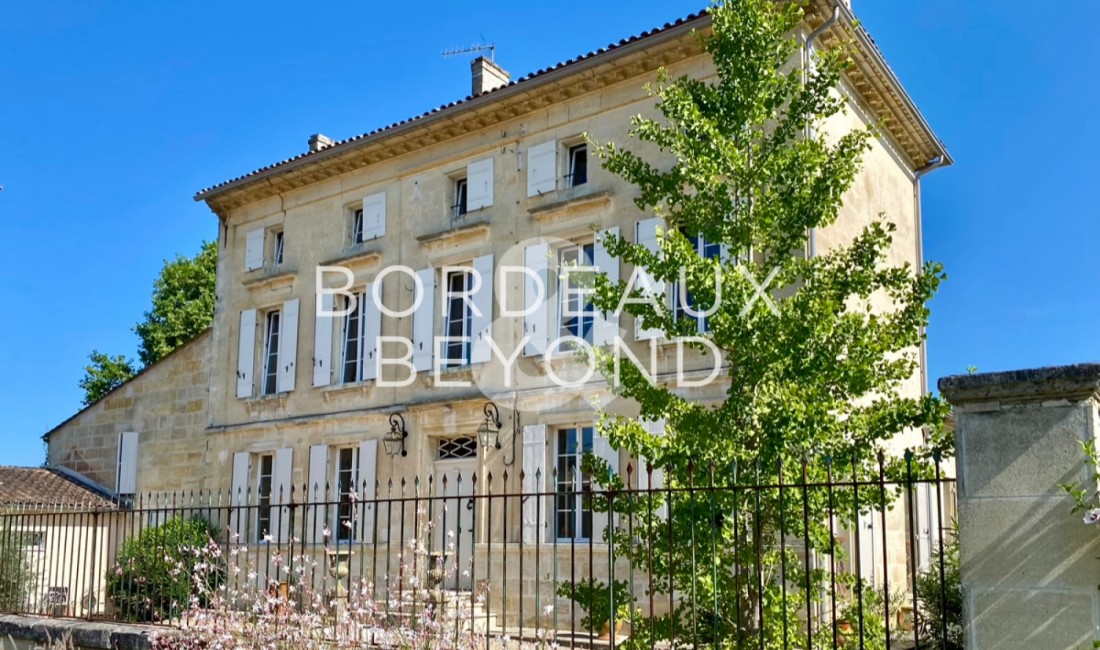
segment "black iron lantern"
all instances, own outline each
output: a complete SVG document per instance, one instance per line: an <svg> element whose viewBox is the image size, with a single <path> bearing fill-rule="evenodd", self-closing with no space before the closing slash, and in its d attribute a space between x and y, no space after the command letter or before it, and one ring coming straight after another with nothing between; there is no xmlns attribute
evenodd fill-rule
<svg viewBox="0 0 1100 650"><path fill-rule="evenodd" d="M383 444L386 452L390 457L403 456L407 456L407 451L405 448L405 440L408 436L403 417L397 413L392 413L389 418L390 429L383 438Z"/></svg>
<svg viewBox="0 0 1100 650"><path fill-rule="evenodd" d="M498 407L492 402L487 402L484 406L483 410L485 417L478 429L478 438L480 444L483 449L493 448L499 450L503 446L501 440L502 427ZM511 458L503 457L503 465L509 466L514 464L516 455L516 439L519 433L520 425L517 409L513 408L511 440Z"/></svg>

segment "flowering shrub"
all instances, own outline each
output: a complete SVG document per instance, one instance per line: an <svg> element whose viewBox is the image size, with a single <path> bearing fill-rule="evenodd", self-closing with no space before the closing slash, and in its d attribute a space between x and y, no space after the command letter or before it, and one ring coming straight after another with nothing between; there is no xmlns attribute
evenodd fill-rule
<svg viewBox="0 0 1100 650"><path fill-rule="evenodd" d="M136 622L148 622L170 620L191 605L193 596L198 596L201 602L221 583L223 574L217 562L217 547L212 540L217 531L205 520L197 517L192 519L173 518L158 526L145 529L136 537L125 543L107 577L107 595L120 619Z"/></svg>
<svg viewBox="0 0 1100 650"><path fill-rule="evenodd" d="M187 556L194 559L189 606L178 615L179 629L158 634L152 646L157 650L231 650L289 648L297 650L375 646L444 649L486 648L486 632L469 594L445 591L443 585L452 584L458 566L444 564L442 554L432 552L427 543L432 525L422 508L417 514L417 536L401 546L396 565L375 576L348 577L348 571L338 570L340 561L354 561L355 546L331 545L331 531L326 528L324 548L302 550L301 540L293 538L287 546L296 550L294 556L270 540L252 546L240 544L232 533L226 549L211 541L187 548ZM525 644L502 637L496 639L510 648L525 648ZM454 555L454 537L447 535L448 554Z"/></svg>

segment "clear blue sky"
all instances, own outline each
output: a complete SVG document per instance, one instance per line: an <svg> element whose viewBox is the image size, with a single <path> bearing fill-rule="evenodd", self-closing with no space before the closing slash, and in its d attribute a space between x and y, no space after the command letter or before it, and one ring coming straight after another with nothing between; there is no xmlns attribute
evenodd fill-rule
<svg viewBox="0 0 1100 650"><path fill-rule="evenodd" d="M165 258L197 252L201 239L215 237L216 217L191 199L196 190L303 151L312 132L344 139L467 95L468 58L442 59L440 50L486 39L497 44L497 61L518 76L690 13L703 3L666 0L444 3L265 3L207 2L163 3L37 0L3 5L0 33L0 222L6 243L0 264L5 299L0 304L0 464L38 464L44 459L40 435L79 409L82 368L91 349L136 355L132 326L147 308L152 282ZM930 340L931 379L977 366L982 371L1100 360L1100 254L1100 165L1100 90L1094 65L1100 60L1100 41L1085 28L1094 6L1075 0L1045 12L1022 0L994 2L854 0L854 9L956 160L956 166L927 176L923 191L926 256L945 263L950 279L934 302Z"/></svg>

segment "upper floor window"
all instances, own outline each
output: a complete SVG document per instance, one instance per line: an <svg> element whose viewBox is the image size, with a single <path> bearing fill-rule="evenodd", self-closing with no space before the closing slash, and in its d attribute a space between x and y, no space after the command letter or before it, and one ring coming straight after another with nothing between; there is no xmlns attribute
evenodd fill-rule
<svg viewBox="0 0 1100 650"><path fill-rule="evenodd" d="M353 212L352 225L352 233L351 238L353 244L361 244L364 240L364 210L361 207Z"/></svg>
<svg viewBox="0 0 1100 650"><path fill-rule="evenodd" d="M341 373L341 383L353 383L362 380L362 349L363 327L363 311L365 303L365 294L360 293L354 298L345 298L345 308L348 312L344 319L342 364Z"/></svg>
<svg viewBox="0 0 1100 650"><path fill-rule="evenodd" d="M557 434L555 452L555 465L557 478L554 517L554 527L556 538L564 540L592 540L593 528L593 512L585 494L591 487L591 477L581 470L581 462L584 455L593 451L594 439L594 428L590 426L558 429Z"/></svg>
<svg viewBox="0 0 1100 650"><path fill-rule="evenodd" d="M443 280L446 292L443 328L443 334L446 339L444 347L445 366L452 367L468 365L470 361L472 318L471 300L469 293L473 287L473 276L468 270L451 270Z"/></svg>
<svg viewBox="0 0 1100 650"><path fill-rule="evenodd" d="M687 312L688 307L694 312L707 311L708 306L698 307L694 296L688 287L678 281L673 284L671 297L673 315L676 322L685 319L693 319L697 322L698 332L704 332L709 331L709 325L706 316L693 316ZM720 244L707 241L702 235L690 235L682 231L699 256L705 259L713 259L720 258L722 249Z"/></svg>
<svg viewBox="0 0 1100 650"><path fill-rule="evenodd" d="M279 352L279 342L281 322L281 312L276 310L268 313L266 318L263 357L262 394L267 395L275 394L278 388Z"/></svg>
<svg viewBox="0 0 1100 650"><path fill-rule="evenodd" d="M583 185L587 182L587 145L583 143L568 148L567 160L568 164L567 173L565 178L567 187L575 187Z"/></svg>
<svg viewBox="0 0 1100 650"><path fill-rule="evenodd" d="M589 299L591 290L582 286L575 275L569 272L570 267L592 267L594 258L594 244L590 242L562 248L559 252L559 268L563 270L559 286L559 298L558 303L560 336L575 336L589 343L593 342L593 328L596 311L595 307Z"/></svg>
<svg viewBox="0 0 1100 650"><path fill-rule="evenodd" d="M263 541L265 535L272 535L272 499L274 479L274 454L263 454L258 457L256 481L257 514L256 529L257 541Z"/></svg>
<svg viewBox="0 0 1100 650"><path fill-rule="evenodd" d="M280 230L273 233L273 250L271 256L274 268L277 268L281 266L283 262L284 250L284 231Z"/></svg>
<svg viewBox="0 0 1100 650"><path fill-rule="evenodd" d="M467 214L468 200L468 181L466 177L455 179L454 183L453 192L454 202L452 206L452 216L457 219L462 217Z"/></svg>

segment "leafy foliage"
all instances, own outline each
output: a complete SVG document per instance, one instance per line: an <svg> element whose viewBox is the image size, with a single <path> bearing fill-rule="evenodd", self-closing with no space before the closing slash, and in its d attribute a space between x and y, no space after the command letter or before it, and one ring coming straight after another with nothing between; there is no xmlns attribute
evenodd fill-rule
<svg viewBox="0 0 1100 650"><path fill-rule="evenodd" d="M964 647L963 636L963 598L962 594L958 538L957 531L945 538L943 549L933 549L929 566L917 576L916 591L919 607L918 631L924 647L934 650L960 650Z"/></svg>
<svg viewBox="0 0 1100 650"><path fill-rule="evenodd" d="M657 252L613 235L604 239L608 252L670 286L683 275L697 305L715 307L706 336L720 352L729 380L723 402L708 405L652 383L629 359L623 360L616 392L640 404L640 419L665 421L666 435L649 434L638 420L602 412L599 427L612 445L663 469L670 493L664 497L670 523L655 520L636 500L594 499L594 506L634 519L632 535L621 529L607 534L618 555L654 564L654 572L670 578L656 590L688 594L666 618L652 622L639 641L760 642L761 647L800 647L806 634L795 622L810 600L823 598L819 589L787 589L787 585L824 584L824 569L805 570L797 552L775 545L777 538L807 539L815 553L838 553L825 518L802 518L800 490L721 491L700 503L688 486L823 483L833 474L867 482L883 471L891 478L928 474L927 459L952 452L943 424L948 407L936 397L911 394L930 300L944 276L938 263L892 265L890 255L896 225L883 215L873 216L851 242L808 256L808 232L833 225L875 133L873 127L829 134L829 119L846 110L843 95L834 91L850 61L845 45L815 54L813 66L789 65L800 57L801 3L741 0L711 6L713 32L700 38L718 73L714 82L661 74L652 92L662 119L635 116L631 136L663 152L659 163L610 143L595 143L606 168L638 187L637 207L664 219ZM613 311L627 291L625 310L670 338L697 334L694 319L676 319L661 293L603 277L594 278L596 308ZM835 512L844 522L896 498L895 493L863 495L858 504L851 490L805 490L809 513ZM887 453L898 434L924 431L930 442L905 459ZM688 238L699 236L726 249L729 259L702 258ZM615 375L615 360L607 351L595 351L603 374ZM610 476L602 461L589 455L584 462L596 477ZM691 548L712 548L710 557L687 556ZM615 477L596 481L613 490L622 485ZM735 527L712 513L734 513ZM691 536L693 545L673 543Z"/></svg>
<svg viewBox="0 0 1100 650"><path fill-rule="evenodd" d="M212 545L216 529L204 519L196 517L189 519L173 518L158 526L147 528L136 537L127 540L120 552L114 568L107 575L107 593L120 619L135 622L162 621L180 613L192 605L192 597L211 593L224 578L224 571L212 571L195 551ZM201 576L200 584L196 584L194 576ZM201 564L204 571L197 571Z"/></svg>
<svg viewBox="0 0 1100 650"><path fill-rule="evenodd" d="M23 549L24 533L16 530L14 524L9 520L8 524L0 529L0 612L13 611L23 611L35 578L32 567Z"/></svg>
<svg viewBox="0 0 1100 650"><path fill-rule="evenodd" d="M199 253L193 258L179 256L174 260L166 261L154 283L151 309L145 313L143 321L134 326L134 332L140 337L139 357L143 368L151 365L192 339L210 326L214 313L217 249L216 242L204 242ZM85 394L83 400L84 406L93 403L132 377L140 370L133 361L122 355L112 357L95 350L89 355L92 364L85 367L85 375L78 384Z"/></svg>
<svg viewBox="0 0 1100 650"><path fill-rule="evenodd" d="M201 251L193 259L178 255L175 260L166 261L154 285L151 309L145 313L144 320L135 326L134 331L140 338L139 357L144 366L151 365L193 338L210 326L214 314L217 249L216 242L204 242Z"/></svg>
<svg viewBox="0 0 1100 650"><path fill-rule="evenodd" d="M136 371L131 360L122 355L112 357L97 350L93 350L89 356L90 364L85 367L85 376L80 380L79 385L84 392L83 404L87 406L97 401L134 376Z"/></svg>
<svg viewBox="0 0 1100 650"><path fill-rule="evenodd" d="M580 619L581 628L591 633L600 633L605 625L609 625L613 617L617 623L633 620L632 614L642 615L631 606L633 602L629 585L626 581L616 580L611 585L589 578L574 582L563 582L559 584L556 593L558 597L573 600L585 610L586 615Z"/></svg>

